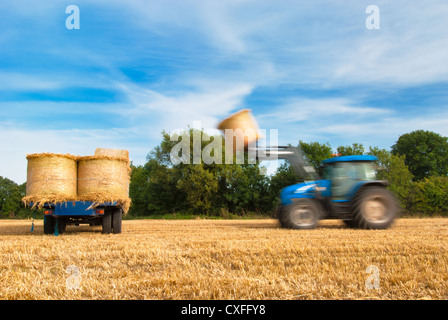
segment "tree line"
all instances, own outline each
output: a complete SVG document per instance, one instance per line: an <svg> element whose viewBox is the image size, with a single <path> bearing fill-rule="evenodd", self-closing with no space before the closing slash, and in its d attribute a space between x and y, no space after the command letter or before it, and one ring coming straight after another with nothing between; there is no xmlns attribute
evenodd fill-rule
<svg viewBox="0 0 448 320"><path fill-rule="evenodd" d="M287 162L283 163L272 176L260 175L261 164L212 164L173 164L170 160L170 151L177 142L170 141L170 136L163 131L162 142L147 156L147 163L142 166L133 166L130 189L130 193L133 203L130 214L137 216L157 215L175 213L199 214L209 216L249 215L254 213L260 215L274 215L279 205L279 193L282 188L299 182L303 180L292 170ZM338 146L335 151L329 143L299 141L297 145L304 151L310 163L319 171L322 160L338 155L375 155L378 159L378 179L389 181L389 189L397 196L404 214L417 215L448 215L448 138L429 131L418 130L400 136L390 150L371 147L367 149L360 143L344 146ZM214 137L208 138L202 144L203 149Z"/></svg>
<svg viewBox="0 0 448 320"><path fill-rule="evenodd" d="M21 199L25 196L26 192L26 183L20 184L20 185L9 179L0 176L0 218L5 218L26 217L30 216L32 212L24 206Z"/></svg>
<svg viewBox="0 0 448 320"><path fill-rule="evenodd" d="M243 164L194 163L172 163L170 155L177 141L171 141L169 133L162 132L162 142L148 154L146 164L137 166L131 165L130 196L132 200L129 216L143 216L174 214L200 215L213 217L248 216L253 215L274 216L279 204L279 195L282 188L302 181L286 162L281 164L273 175L259 174L263 168L261 162L249 163L247 155ZM398 198L403 214L416 215L448 215L448 138L430 131L417 130L400 136L390 150L373 147L366 148L360 143L344 146L339 146L335 149L328 143L298 141L297 145L304 151L310 163L319 173L321 161L337 155L377 155L377 179L389 181L389 188ZM24 206L21 200L25 194L26 184L19 185L9 179L0 177L0 217L17 217L32 216L32 212ZM223 144L221 150L209 149L211 158L220 156L224 159L225 146L224 142L201 131L201 151L215 139ZM193 139L195 129L190 129L189 136ZM193 140L190 146L193 155ZM213 154L221 151L222 155Z"/></svg>

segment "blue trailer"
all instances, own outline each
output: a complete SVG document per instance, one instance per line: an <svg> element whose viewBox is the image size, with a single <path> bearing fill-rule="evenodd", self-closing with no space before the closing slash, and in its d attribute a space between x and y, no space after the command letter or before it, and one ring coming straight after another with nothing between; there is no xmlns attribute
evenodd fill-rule
<svg viewBox="0 0 448 320"><path fill-rule="evenodd" d="M75 201L71 202L66 202L55 204L44 204L44 234L52 234L56 233L61 234L65 231L67 225L72 225L89 224L90 226L101 225L103 234L107 234L111 233L118 234L122 232L122 223L123 209L115 202L111 202L99 204L88 201Z"/></svg>

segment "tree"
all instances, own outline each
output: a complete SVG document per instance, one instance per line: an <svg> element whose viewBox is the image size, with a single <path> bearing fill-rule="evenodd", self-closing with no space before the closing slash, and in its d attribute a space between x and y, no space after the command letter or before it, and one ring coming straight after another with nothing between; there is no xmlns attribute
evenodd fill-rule
<svg viewBox="0 0 448 320"><path fill-rule="evenodd" d="M186 194L181 190L179 190L178 185L179 180L182 179L182 173L179 167L173 167L170 165L163 164L155 158L149 157L147 162L144 167L148 172L149 179L146 187L144 191L146 193L147 205L146 209L148 214L160 214L173 213L184 210L184 205Z"/></svg>
<svg viewBox="0 0 448 320"><path fill-rule="evenodd" d="M136 167L131 178L130 193L133 200L133 206L130 211L136 215L155 214L163 214L177 212L187 212L195 214L219 215L223 212L242 214L248 211L266 212L272 205L269 190L269 181L267 177L260 174L260 163L249 164L246 156L244 164L235 164L235 154L233 164L217 163L209 159L225 159L225 143L221 136L208 136L201 130L190 129L180 133L178 141L171 141L171 136L165 132L162 132L162 142L148 154L147 163L142 167ZM197 157L199 151L199 155L208 155L208 161L203 157Z"/></svg>
<svg viewBox="0 0 448 320"><path fill-rule="evenodd" d="M397 197L403 209L412 210L413 205L412 198L413 183L412 181L413 177L405 163L404 156L394 155L390 152L384 149L379 149L378 147L370 148L368 154L376 156L378 159L377 163L380 169L377 174L377 178L380 180L385 180L389 182L389 188Z"/></svg>
<svg viewBox="0 0 448 320"><path fill-rule="evenodd" d="M448 215L448 177L442 177L432 176L414 183L413 196L413 203L414 207L413 210L415 213L432 214Z"/></svg>
<svg viewBox="0 0 448 320"><path fill-rule="evenodd" d="M6 217L13 216L17 215L21 207L21 200L23 196L22 193L23 185L21 186L18 185L13 181L7 178L0 177L0 212L2 216Z"/></svg>
<svg viewBox="0 0 448 320"><path fill-rule="evenodd" d="M392 147L392 155L405 155L405 162L413 176L415 181L421 180L426 177L435 176L448 176L448 138L430 131L418 130L400 136L396 143Z"/></svg>
<svg viewBox="0 0 448 320"><path fill-rule="evenodd" d="M299 141L299 146L305 153L309 161L313 165L317 172L319 171L320 165L323 160L327 159L332 157L332 148L329 143L322 144L318 142L314 142L308 143L301 141Z"/></svg>
<svg viewBox="0 0 448 320"><path fill-rule="evenodd" d="M189 211L194 214L209 214L214 208L214 196L218 190L218 182L213 172L213 171L206 170L202 164L193 164L184 166L180 169L182 172L182 176L176 187L186 195L186 199L185 203L187 211Z"/></svg>
<svg viewBox="0 0 448 320"><path fill-rule="evenodd" d="M150 203L150 199L148 191L149 181L149 170L144 166L135 166L131 165L132 170L129 188L129 193L132 203L129 214L135 216L142 216L147 214L148 208Z"/></svg>
<svg viewBox="0 0 448 320"><path fill-rule="evenodd" d="M341 156L356 155L363 155L365 152L364 146L362 144L356 143L354 143L350 146L339 146L337 149L337 153L341 155Z"/></svg>

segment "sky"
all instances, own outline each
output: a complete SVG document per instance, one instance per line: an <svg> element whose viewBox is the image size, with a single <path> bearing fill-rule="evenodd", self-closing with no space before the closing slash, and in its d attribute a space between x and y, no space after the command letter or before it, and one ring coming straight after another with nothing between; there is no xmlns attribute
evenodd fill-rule
<svg viewBox="0 0 448 320"><path fill-rule="evenodd" d="M267 145L270 129L278 129L278 143L297 145L298 141L328 143L335 147L355 143L389 149L401 135L422 128L448 137L448 2L444 0L385 1L375 0L317 1L287 0L156 0L69 0L17 0L0 2L0 175L19 183L26 182L26 154L45 152L91 155L97 147L127 149L134 165L143 165L149 152L161 142L161 132L185 128L199 122L204 129L215 128L222 119L242 109L250 109L261 128L267 130ZM379 29L370 29L365 25L372 12L365 9L373 3L379 10ZM66 23L74 21L65 8L75 4L79 9L79 29L68 29Z"/></svg>

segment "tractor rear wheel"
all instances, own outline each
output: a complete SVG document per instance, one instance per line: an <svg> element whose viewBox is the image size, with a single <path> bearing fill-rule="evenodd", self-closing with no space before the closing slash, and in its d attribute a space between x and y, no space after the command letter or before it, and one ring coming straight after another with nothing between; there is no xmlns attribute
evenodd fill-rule
<svg viewBox="0 0 448 320"><path fill-rule="evenodd" d="M354 222L357 227L365 229L386 229L392 224L398 212L398 208L396 200L393 194L386 189L377 187L370 187L363 190L355 197L353 204L354 204L353 209Z"/></svg>
<svg viewBox="0 0 448 320"><path fill-rule="evenodd" d="M318 222L322 215L322 209L320 205L316 200L312 199L298 199L293 203L282 208L279 214L279 219L282 226L287 228L298 229L313 229L317 226Z"/></svg>

